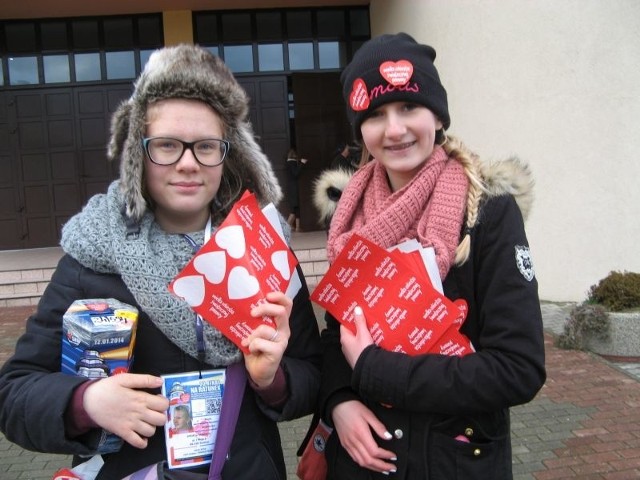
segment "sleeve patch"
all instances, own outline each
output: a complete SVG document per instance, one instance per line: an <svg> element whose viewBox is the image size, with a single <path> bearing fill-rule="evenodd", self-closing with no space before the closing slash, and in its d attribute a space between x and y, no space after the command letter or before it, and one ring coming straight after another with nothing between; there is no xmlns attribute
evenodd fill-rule
<svg viewBox="0 0 640 480"><path fill-rule="evenodd" d="M515 258L517 267L520 272L527 281L532 281L535 276L535 272L529 248L530 247L517 245L515 247Z"/></svg>

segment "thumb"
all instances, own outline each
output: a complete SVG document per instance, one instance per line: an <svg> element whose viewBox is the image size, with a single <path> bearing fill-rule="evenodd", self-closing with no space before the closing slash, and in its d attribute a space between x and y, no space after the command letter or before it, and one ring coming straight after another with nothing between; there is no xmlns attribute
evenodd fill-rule
<svg viewBox="0 0 640 480"><path fill-rule="evenodd" d="M364 314L362 309L359 305L354 308L354 323L356 330L356 335L361 335L366 332L368 335L368 328Z"/></svg>

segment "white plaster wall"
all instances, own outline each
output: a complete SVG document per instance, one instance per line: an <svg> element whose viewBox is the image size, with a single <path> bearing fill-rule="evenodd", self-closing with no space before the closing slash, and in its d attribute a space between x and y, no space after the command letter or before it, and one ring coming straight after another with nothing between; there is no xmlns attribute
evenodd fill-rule
<svg viewBox="0 0 640 480"><path fill-rule="evenodd" d="M536 179L536 199L527 227L542 300L582 301L590 287L612 270L640 271L640 2L634 0L371 0L372 34L405 31L437 48L436 64L448 93L452 124L450 130L487 159L517 155L530 163Z"/></svg>

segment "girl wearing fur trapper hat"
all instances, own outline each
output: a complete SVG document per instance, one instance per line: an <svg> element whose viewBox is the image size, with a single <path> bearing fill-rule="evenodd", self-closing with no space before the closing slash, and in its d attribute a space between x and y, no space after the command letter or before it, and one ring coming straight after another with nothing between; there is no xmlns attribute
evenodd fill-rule
<svg viewBox="0 0 640 480"><path fill-rule="evenodd" d="M531 178L527 166L515 159L486 165L454 138L444 133L450 124L447 95L434 64L435 50L402 33L375 37L362 46L342 73L343 94L355 135L363 144L362 164L352 177L335 188L344 188L331 219L327 249L329 261L334 262L354 233L388 249L412 238L435 253L435 274L431 278L435 289L441 281L443 295L469 307L461 330L476 350L464 356L435 353L412 355L376 346L367 326L384 323L386 318L366 318L358 306L353 312L356 336L328 313L322 337L325 345L319 416L334 429L325 446L329 479L376 479L392 473L397 479L512 479L509 419L509 407L531 401L545 381L543 332L537 287L523 221L530 203ZM423 312L427 305L419 295L415 312ZM331 215L332 205L323 210Z"/></svg>
<svg viewBox="0 0 640 480"><path fill-rule="evenodd" d="M320 345L317 325L302 272L297 268L303 285L293 300L278 291L267 294L267 302L253 308L252 317L272 316L276 329L262 324L246 341L250 354L244 354L219 331L196 316L187 303L170 293L167 287L229 211L247 187L253 191L261 204L277 203L282 193L270 164L256 142L247 119L248 97L221 60L198 46L180 45L153 52L129 99L114 114L108 154L120 163L120 179L111 184L107 193L93 196L84 209L64 226L61 245L65 252L12 358L4 366L0 375L0 426L7 438L30 450L75 455L74 465L101 451L101 433L109 431L125 440L118 451L103 456L97 479L118 479L167 458L164 427L170 400L160 395L161 375L231 367L240 373L237 424L217 434L231 439L229 450L221 456L222 479L285 479L286 470L276 422L309 414L315 404L319 382ZM94 381L60 373L62 315L75 299L114 298L138 308L139 313L133 363L130 372ZM208 477L209 465L201 465L189 471ZM285 220L280 219L285 232L289 231ZM226 418L223 400L221 423Z"/></svg>

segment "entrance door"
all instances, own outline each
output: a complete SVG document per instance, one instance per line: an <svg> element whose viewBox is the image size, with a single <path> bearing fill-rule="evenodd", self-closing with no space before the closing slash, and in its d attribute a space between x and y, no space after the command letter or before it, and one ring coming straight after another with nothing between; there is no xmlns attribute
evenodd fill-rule
<svg viewBox="0 0 640 480"><path fill-rule="evenodd" d="M262 76L260 77L242 77L236 78L250 97L250 118L257 141L270 161L284 193L286 195L286 188L287 174L285 162L290 143L290 136L288 119L287 88L287 76ZM286 197L276 206L281 212L286 213Z"/></svg>
<svg viewBox="0 0 640 480"><path fill-rule="evenodd" d="M319 215L312 202L313 183L320 173L329 166L339 143L351 141L350 127L346 115L338 73L330 72L324 73L292 74L292 83L294 103L296 143L298 154L310 160L300 176L301 228L307 232L321 229L318 221Z"/></svg>
<svg viewBox="0 0 640 480"><path fill-rule="evenodd" d="M110 117L122 98L129 96L131 85L98 87L13 90L0 93L0 249L17 249L54 246L59 243L61 228L68 218L79 211L89 197L96 193L105 191L109 182L117 176L117 166L106 161L106 146L109 136Z"/></svg>

